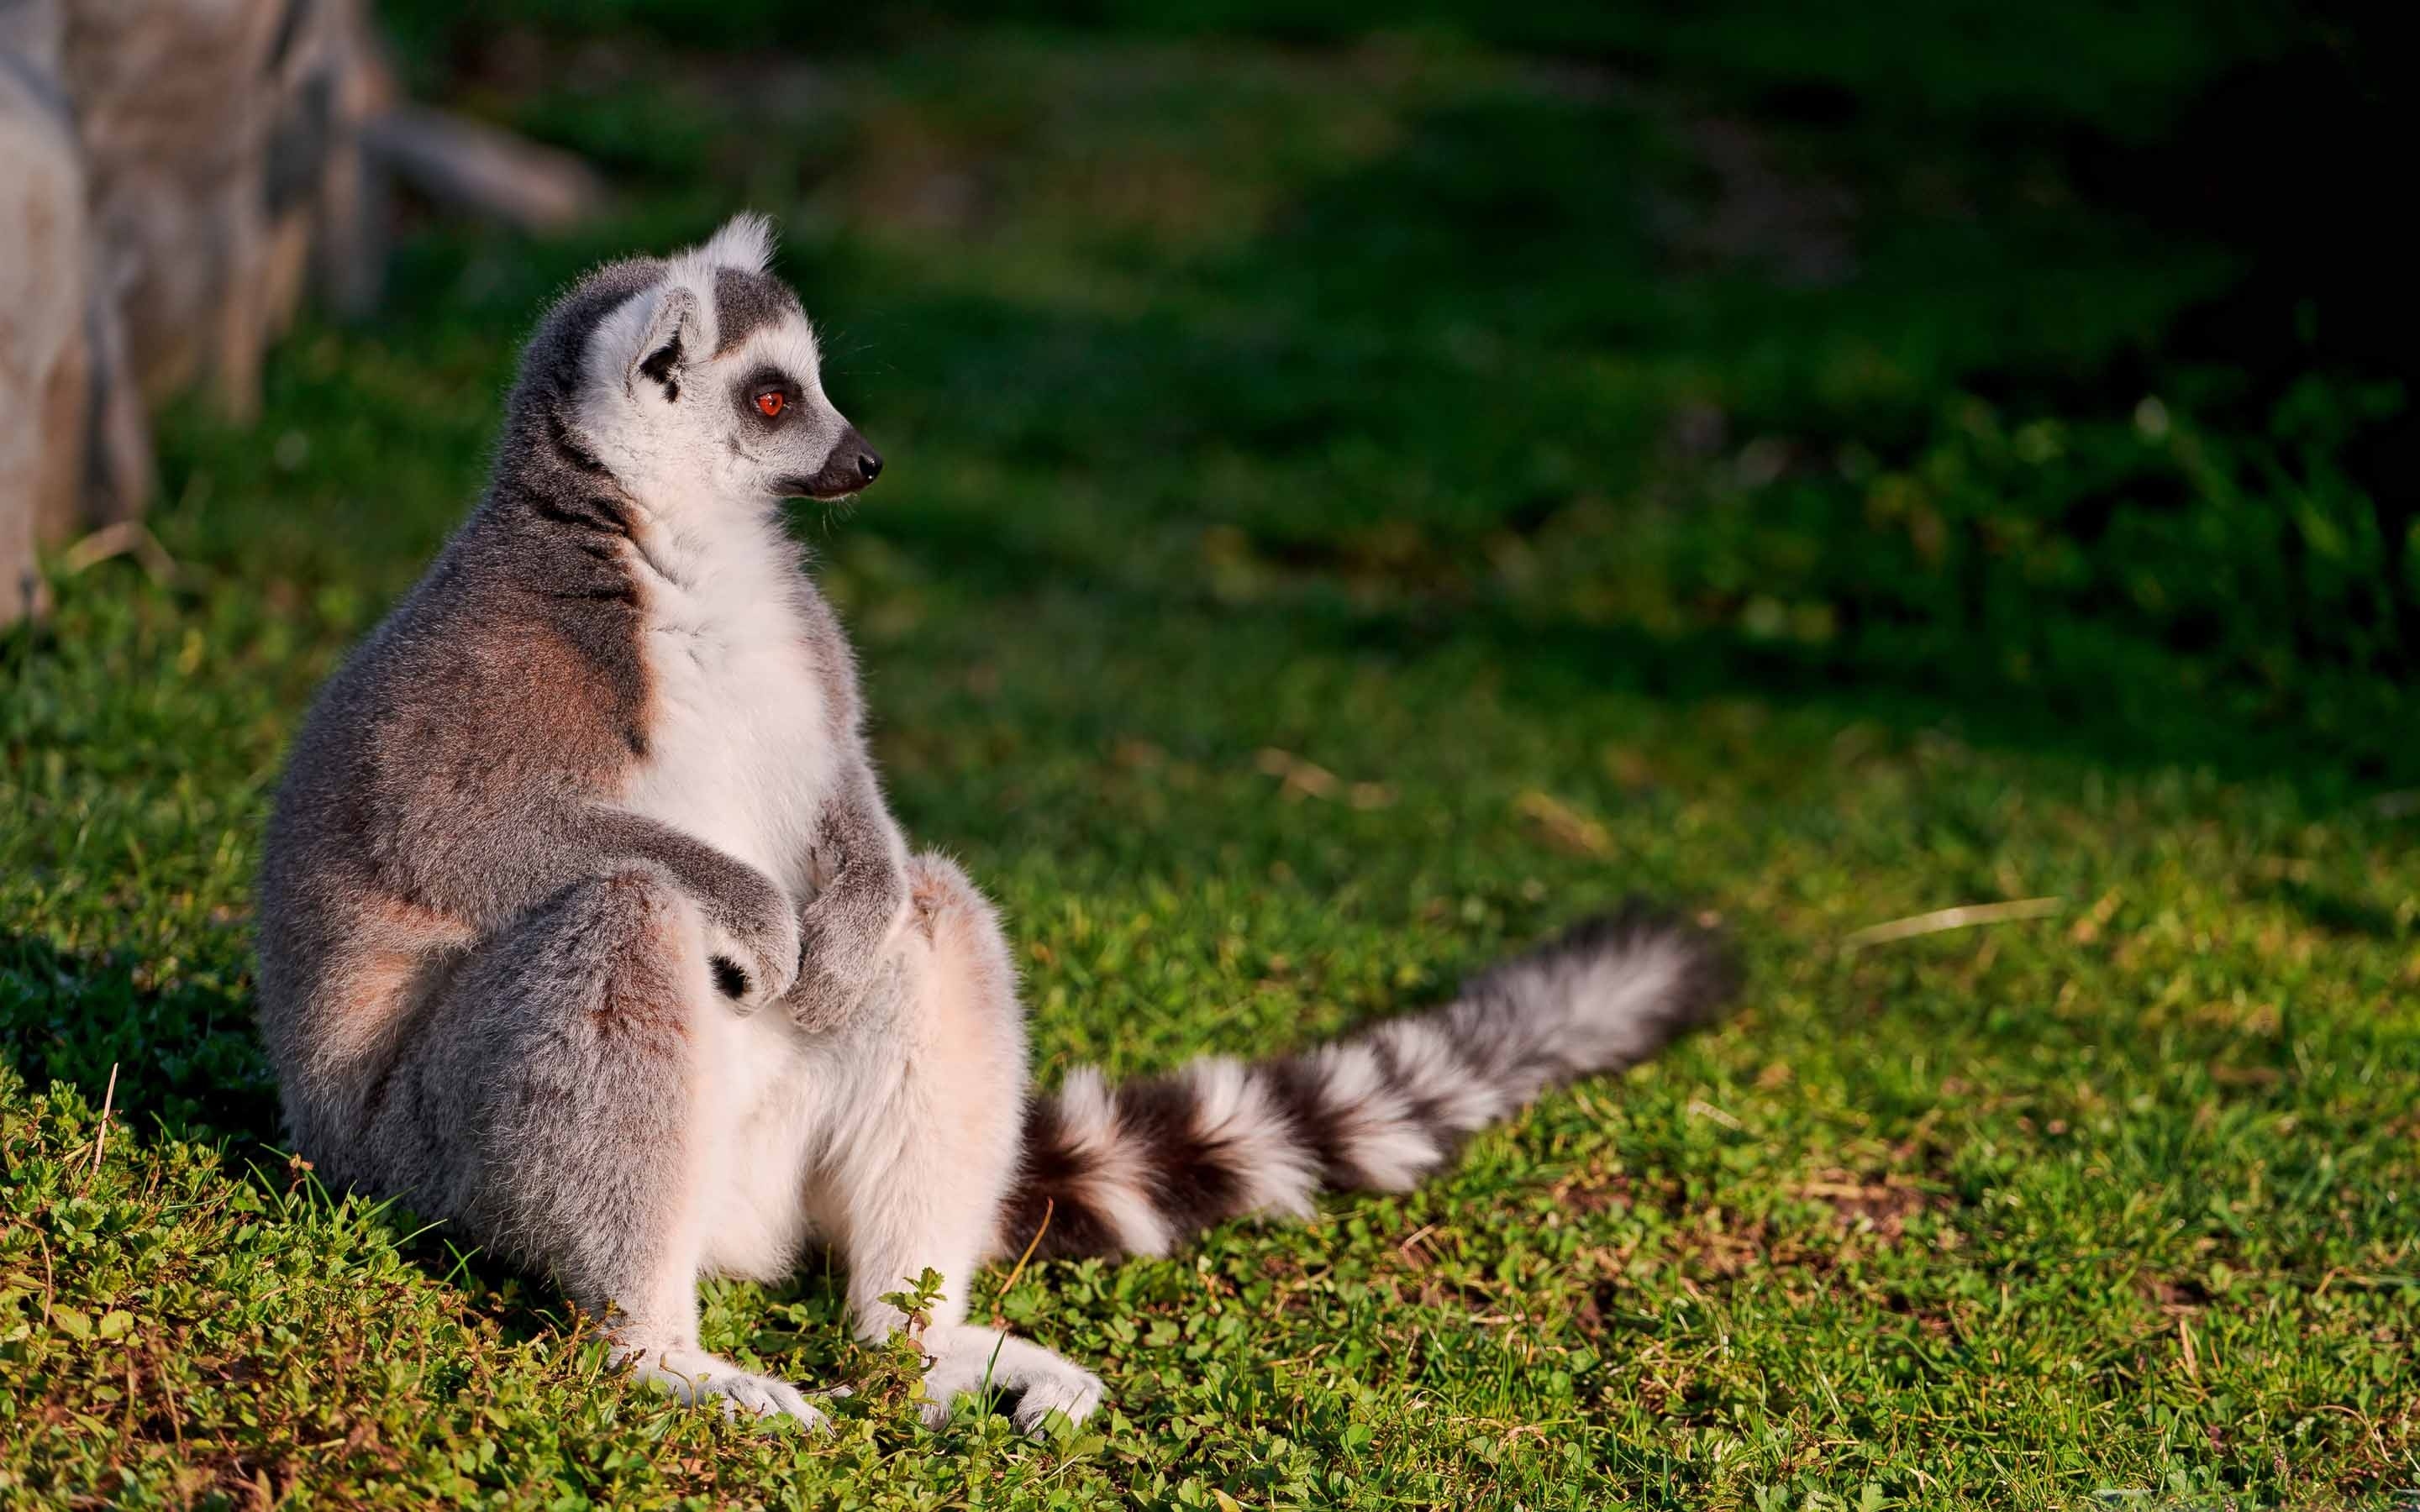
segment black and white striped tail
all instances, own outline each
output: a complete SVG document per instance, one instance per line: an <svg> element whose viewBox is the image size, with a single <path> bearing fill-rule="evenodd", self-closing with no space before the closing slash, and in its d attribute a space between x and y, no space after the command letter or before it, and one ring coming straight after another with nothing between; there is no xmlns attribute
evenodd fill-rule
<svg viewBox="0 0 2420 1512"><path fill-rule="evenodd" d="M1512 1114L1551 1086L1635 1064L1720 1011L1736 983L1719 939L1692 924L1634 904L1485 971L1443 1009L1381 1023L1342 1040L1264 1063L1205 1057L1167 1075L1110 1087L1089 1066L1072 1072L1058 1094L1038 1100L1028 1115L1022 1172L1003 1217L1001 1243L1014 1256L1041 1232L1038 1256L1156 1255L1216 1223L1249 1213L1308 1216L1317 1190L1407 1190L1449 1162L1466 1135Z"/></svg>

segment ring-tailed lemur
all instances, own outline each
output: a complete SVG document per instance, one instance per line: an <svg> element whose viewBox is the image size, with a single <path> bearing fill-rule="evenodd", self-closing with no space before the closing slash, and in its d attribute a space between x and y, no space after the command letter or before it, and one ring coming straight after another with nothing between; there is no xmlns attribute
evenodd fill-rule
<svg viewBox="0 0 2420 1512"><path fill-rule="evenodd" d="M907 850L868 759L850 648L783 527L782 499L849 495L876 478L881 460L822 393L814 335L794 294L769 274L767 223L743 217L685 255L608 265L558 301L528 344L486 497L421 581L330 683L295 743L269 836L258 902L261 1017L294 1142L330 1180L390 1195L558 1279L641 1374L690 1397L820 1421L800 1392L700 1349L695 1288L704 1273L779 1278L812 1235L842 1253L856 1326L876 1338L906 1321L882 1297L930 1266L945 1295L923 1334L931 1414L986 1381L1019 1399L1019 1424L1092 1410L1101 1382L1047 1350L965 1321L970 1272L1041 1235L1041 1254L1157 1254L1206 1225L1242 1214L1304 1214L1317 1188L1404 1189L1442 1165L1458 1140L1559 1081L1635 1061L1718 1006L1729 989L1720 952L1696 929L1642 913L1597 921L1476 979L1450 1006L1266 1063L1202 1059L1171 1075L1113 1088L1087 1069L1032 1098L1014 967L992 907L950 860Z"/></svg>

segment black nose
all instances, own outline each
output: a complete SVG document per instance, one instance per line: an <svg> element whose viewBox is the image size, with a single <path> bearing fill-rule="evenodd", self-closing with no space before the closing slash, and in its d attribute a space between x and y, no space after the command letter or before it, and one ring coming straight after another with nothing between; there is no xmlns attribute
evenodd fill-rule
<svg viewBox="0 0 2420 1512"><path fill-rule="evenodd" d="M815 499L829 501L849 496L871 485L884 468L881 457L853 426L845 426L819 471L810 478L786 480L784 484L798 484L799 490Z"/></svg>

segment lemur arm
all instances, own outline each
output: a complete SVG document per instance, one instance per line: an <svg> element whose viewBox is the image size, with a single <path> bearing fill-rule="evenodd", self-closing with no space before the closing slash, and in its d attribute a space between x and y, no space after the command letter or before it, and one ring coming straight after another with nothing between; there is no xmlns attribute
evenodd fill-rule
<svg viewBox="0 0 2420 1512"><path fill-rule="evenodd" d="M789 991L799 968L799 939L791 904L780 886L757 868L658 821L607 808L584 807L580 812L580 829L602 861L644 860L664 868L700 905L709 931L708 949L720 990L747 1011Z"/></svg>
<svg viewBox="0 0 2420 1512"><path fill-rule="evenodd" d="M828 1029L844 1021L864 997L883 964L886 947L908 901L905 843L869 765L857 761L818 819L812 857L824 884L799 910L801 947L799 976L784 998L784 1007L800 1027Z"/></svg>
<svg viewBox="0 0 2420 1512"><path fill-rule="evenodd" d="M493 933L574 883L634 862L658 866L697 903L707 931L707 950L738 971L738 981L718 962L718 986L745 1011L782 995L796 977L799 951L796 911L780 885L757 868L653 819L580 799L551 797L513 806L507 815L471 815L431 808L430 822L406 830L381 858L394 884L408 897L461 920L481 935Z"/></svg>

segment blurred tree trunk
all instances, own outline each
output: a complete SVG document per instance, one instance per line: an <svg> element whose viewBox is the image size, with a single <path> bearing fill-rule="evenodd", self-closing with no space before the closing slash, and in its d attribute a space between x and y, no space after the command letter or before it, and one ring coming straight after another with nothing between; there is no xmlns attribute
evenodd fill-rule
<svg viewBox="0 0 2420 1512"><path fill-rule="evenodd" d="M54 84L58 36L51 8L35 3L0 9L0 625L40 609L41 583L35 567L34 548L45 524L75 513L82 485L81 451L55 444L59 434L82 436L86 380L83 312L86 301L85 183L67 101Z"/></svg>
<svg viewBox="0 0 2420 1512"><path fill-rule="evenodd" d="M130 373L151 403L193 384L230 416L243 420L257 410L261 353L288 325L303 289L315 231L359 215L356 137L360 121L384 103L385 81L364 31L356 0L66 0L61 80L74 107L90 181L90 202L102 277L123 316Z"/></svg>
<svg viewBox="0 0 2420 1512"><path fill-rule="evenodd" d="M388 174L410 177L437 200L534 229L561 224L591 209L600 192L583 164L499 132L398 104L359 0L0 0L0 626L40 608L34 548L138 517L153 486L147 413L171 394L193 390L237 421L257 413L263 352L289 326L307 283L318 282L347 314L374 306L380 289Z"/></svg>
<svg viewBox="0 0 2420 1512"><path fill-rule="evenodd" d="M257 408L260 352L289 320L300 295L315 221L359 212L343 193L357 177L347 144L367 99L360 80L377 69L363 47L354 0L0 0L0 624L40 608L33 548L138 516L152 487L148 406L196 383L231 416L246 418Z"/></svg>

